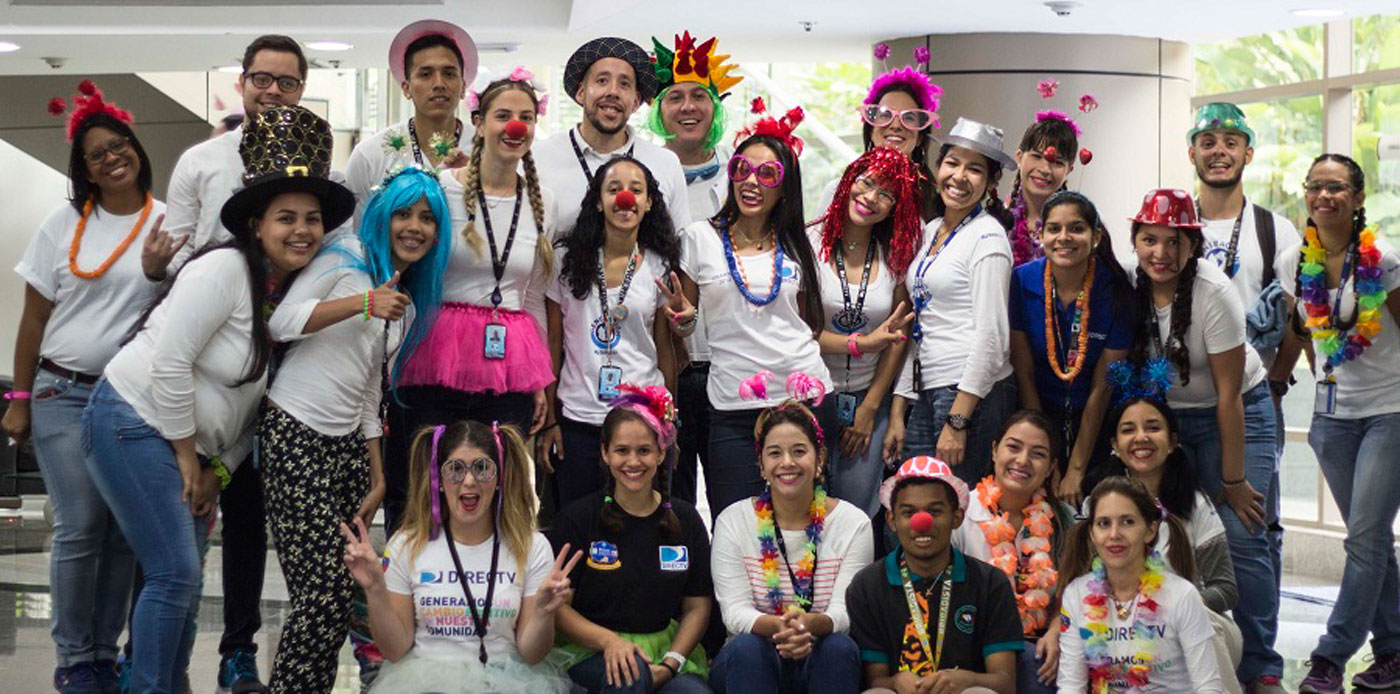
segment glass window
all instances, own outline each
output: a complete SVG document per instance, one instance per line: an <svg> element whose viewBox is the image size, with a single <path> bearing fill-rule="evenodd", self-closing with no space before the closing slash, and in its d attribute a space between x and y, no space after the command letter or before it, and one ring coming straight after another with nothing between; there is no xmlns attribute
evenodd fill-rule
<svg viewBox="0 0 1400 694"><path fill-rule="evenodd" d="M1255 135L1253 162L1245 169L1245 192L1251 201L1273 210L1298 224L1306 217L1303 201L1302 183L1313 158L1322 152L1322 96L1309 96L1282 101L1241 104Z"/></svg>
<svg viewBox="0 0 1400 694"><path fill-rule="evenodd" d="M1376 228L1393 243L1400 243L1400 188L1400 160L1379 161L1377 145L1381 135L1400 137L1400 84L1353 90L1353 109L1354 117L1352 155L1361 166L1366 179L1366 194L1365 207L1368 223Z"/></svg>
<svg viewBox="0 0 1400 694"><path fill-rule="evenodd" d="M1374 15L1353 20L1353 42L1355 53L1355 71L1360 73L1400 67L1400 15Z"/></svg>
<svg viewBox="0 0 1400 694"><path fill-rule="evenodd" d="M1201 95L1234 91L1320 79L1323 60L1323 25L1314 25L1244 37L1217 43L1195 45L1196 94Z"/></svg>

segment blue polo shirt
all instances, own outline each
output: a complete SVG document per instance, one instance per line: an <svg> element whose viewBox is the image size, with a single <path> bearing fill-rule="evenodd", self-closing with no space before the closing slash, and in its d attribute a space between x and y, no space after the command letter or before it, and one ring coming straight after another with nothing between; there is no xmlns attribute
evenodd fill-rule
<svg viewBox="0 0 1400 694"><path fill-rule="evenodd" d="M1034 362L1036 388L1043 407L1048 410L1062 408L1067 392L1072 409L1083 410L1092 388L1093 375L1104 349L1131 349L1135 338L1134 306L1131 300L1115 301L1112 276L1107 268L1098 267L1090 293L1089 339L1087 360L1081 372L1069 385L1062 381L1052 371L1047 355L1044 275L1047 259L1041 258L1020 266L1012 271L1009 298L1010 327L1026 335ZM1067 307L1057 304L1060 358L1065 360L1074 318L1074 303Z"/></svg>

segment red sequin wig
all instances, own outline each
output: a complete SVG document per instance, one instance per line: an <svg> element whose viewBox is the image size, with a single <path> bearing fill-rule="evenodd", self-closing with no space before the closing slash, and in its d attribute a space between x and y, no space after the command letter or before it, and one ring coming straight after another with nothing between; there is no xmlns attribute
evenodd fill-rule
<svg viewBox="0 0 1400 694"><path fill-rule="evenodd" d="M872 234L875 240L885 246L886 260L892 272L901 278L905 273L922 241L922 221L920 215L919 171L914 161L892 148L880 146L868 150L847 167L841 178L830 205L821 219L822 235L820 258L825 262L830 260L832 249L840 242L849 219L849 204L853 183L862 176L868 174L878 183L895 194L896 202L890 213L891 230L887 238L881 239L879 233ZM883 224L876 224L876 232Z"/></svg>

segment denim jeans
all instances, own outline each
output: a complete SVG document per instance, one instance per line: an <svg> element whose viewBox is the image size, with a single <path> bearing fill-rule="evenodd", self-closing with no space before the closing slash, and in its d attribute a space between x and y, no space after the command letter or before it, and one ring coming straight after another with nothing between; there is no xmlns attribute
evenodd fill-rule
<svg viewBox="0 0 1400 694"><path fill-rule="evenodd" d="M991 452L993 440L1017 406L1017 389L1013 378L1009 377L995 384L980 402L970 421L962 463L954 467L954 472L971 487L983 478L991 469ZM935 456L937 443L958 392L956 385L923 390L910 410L907 421L903 455L905 459L921 455Z"/></svg>
<svg viewBox="0 0 1400 694"><path fill-rule="evenodd" d="M763 694L776 693L847 694L859 691L862 675L859 649L850 637L839 632L819 638L807 657L799 661L783 660L769 641L753 634L734 635L720 652L711 667L711 685L717 694Z"/></svg>
<svg viewBox="0 0 1400 694"><path fill-rule="evenodd" d="M606 663L601 652L569 668L567 675L577 685L584 688L589 694L678 694L711 694L711 690L704 678L693 674L683 674L672 678L659 688L653 690L653 682L648 665L640 655L633 656L640 676L634 680L631 686L612 686L606 684Z"/></svg>
<svg viewBox="0 0 1400 694"><path fill-rule="evenodd" d="M1042 683L1038 678L1038 672L1044 660L1036 654L1036 641L1028 639L1025 643L1025 648L1018 655L1016 678L1016 694L1055 694L1057 688L1053 681L1048 685Z"/></svg>
<svg viewBox="0 0 1400 694"><path fill-rule="evenodd" d="M1400 445L1400 412L1357 419L1344 419L1318 415L1313 416L1309 440L1348 530L1344 543L1346 558L1339 596L1328 619L1327 630L1312 655L1342 665L1359 650L1369 630L1374 654L1400 650L1400 574L1397 570L1392 527L1400 507L1400 476L1396 470L1396 452Z"/></svg>
<svg viewBox="0 0 1400 694"><path fill-rule="evenodd" d="M132 690L144 694L170 694L182 675L181 653L186 634L187 617L201 578L195 526L190 507L180 499L183 484L172 445L152 426L144 421L105 379L99 382L83 414L83 436L87 467L141 564L144 582L132 619L133 659Z"/></svg>
<svg viewBox="0 0 1400 694"><path fill-rule="evenodd" d="M92 387L41 370L36 373L31 404L31 439L53 510L53 533L49 572L53 606L51 633L56 646L58 667L96 660L114 660L118 652L118 640L126 624L127 607L136 560L84 463L81 422L84 408L92 395Z"/></svg>
<svg viewBox="0 0 1400 694"><path fill-rule="evenodd" d="M875 417L868 446L863 453L847 458L841 451L841 435L846 427L841 427L838 434L833 438L828 472L830 495L857 506L873 518L881 509L878 492L886 471L883 459L883 440L889 424L890 396L887 396L880 404ZM858 406L863 403L868 393L868 389L853 392ZM837 394L831 394L830 399L836 400Z"/></svg>
<svg viewBox="0 0 1400 694"><path fill-rule="evenodd" d="M709 462L704 470L710 512L713 520L730 504L760 494L765 485L761 477L754 437L754 426L763 408L728 411L715 410L711 408L710 416ZM826 397L814 411L823 432L837 432L835 397ZM829 460L837 434L825 435Z"/></svg>
<svg viewBox="0 0 1400 694"><path fill-rule="evenodd" d="M708 443L709 439L710 413L707 391L709 372L709 362L693 363L679 374L677 400L680 422L677 434L678 456L672 481L672 496L695 505L698 495L697 461L702 469L708 465L709 457Z"/></svg>
<svg viewBox="0 0 1400 694"><path fill-rule="evenodd" d="M1279 586L1267 531L1261 527L1249 532L1228 502L1220 501L1216 508L1225 527L1240 597L1232 613L1244 639L1244 654L1238 673L1239 680L1246 683L1263 676L1282 676L1283 660L1274 649L1278 623ZM1276 466L1276 412L1267 385L1262 384L1244 393L1244 475L1252 487L1268 500L1271 496ZM1222 491L1222 450L1215 408L1193 408L1176 410L1180 425L1180 444L1193 462L1201 489L1210 498L1218 498Z"/></svg>

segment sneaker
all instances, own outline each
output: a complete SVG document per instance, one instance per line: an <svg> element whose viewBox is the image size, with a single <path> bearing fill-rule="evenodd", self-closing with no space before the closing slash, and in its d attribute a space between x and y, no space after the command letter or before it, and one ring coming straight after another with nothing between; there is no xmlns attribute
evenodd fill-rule
<svg viewBox="0 0 1400 694"><path fill-rule="evenodd" d="M218 685L220 694L268 694L269 690L260 680L257 669L255 651L239 649L231 652L223 658L219 668Z"/></svg>
<svg viewBox="0 0 1400 694"><path fill-rule="evenodd" d="M102 688L98 678L95 665L90 662L76 664L68 667L56 668L54 675L54 689L63 694L107 694Z"/></svg>
<svg viewBox="0 0 1400 694"><path fill-rule="evenodd" d="M1281 684L1281 678L1277 676L1261 676L1250 682L1246 690L1249 694L1286 694Z"/></svg>
<svg viewBox="0 0 1400 694"><path fill-rule="evenodd" d="M105 659L95 661L93 665L99 685L103 694L123 694L122 677L118 672L117 661Z"/></svg>
<svg viewBox="0 0 1400 694"><path fill-rule="evenodd" d="M1400 652L1391 651L1374 656L1372 664L1365 670L1355 675L1352 679L1353 688L1367 690L1385 690L1400 687Z"/></svg>
<svg viewBox="0 0 1400 694"><path fill-rule="evenodd" d="M1343 694L1343 672L1341 668L1332 662L1322 658L1315 657L1308 662L1310 669L1299 685L1299 694Z"/></svg>

